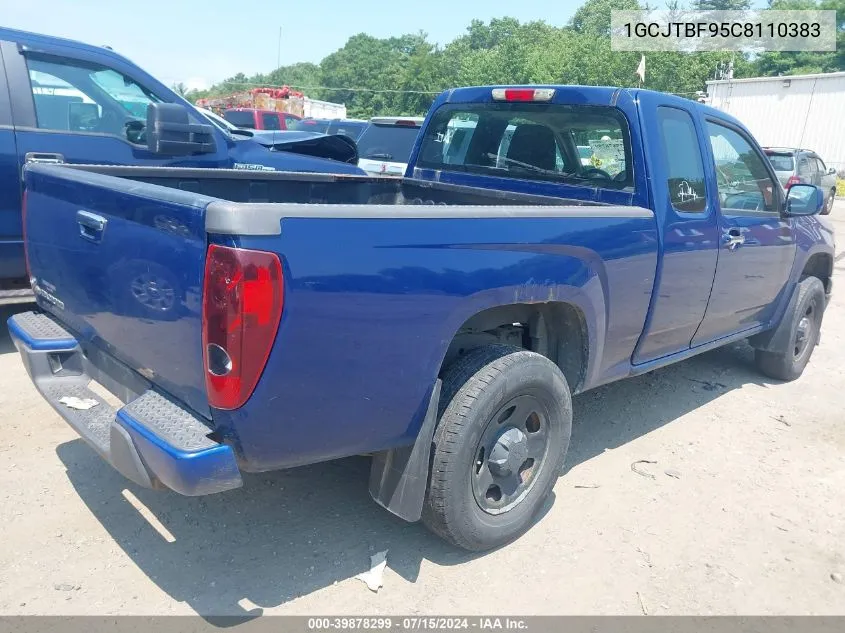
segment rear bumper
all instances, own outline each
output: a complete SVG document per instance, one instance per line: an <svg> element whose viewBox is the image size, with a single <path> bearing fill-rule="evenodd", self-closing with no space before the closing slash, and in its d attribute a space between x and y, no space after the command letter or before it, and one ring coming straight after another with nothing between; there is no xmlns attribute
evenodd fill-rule
<svg viewBox="0 0 845 633"><path fill-rule="evenodd" d="M88 444L118 471L139 485L154 488L166 487L184 495L195 496L220 492L242 486L242 481L233 449L209 437L212 431L203 420L156 391L143 378L114 359L93 348L84 351L75 337L45 313L27 312L12 316L8 321L9 331L31 379L42 396ZM104 386L126 404L116 407L111 405L89 388L93 379ZM96 400L99 404L86 410L72 408L59 401L66 396Z"/></svg>

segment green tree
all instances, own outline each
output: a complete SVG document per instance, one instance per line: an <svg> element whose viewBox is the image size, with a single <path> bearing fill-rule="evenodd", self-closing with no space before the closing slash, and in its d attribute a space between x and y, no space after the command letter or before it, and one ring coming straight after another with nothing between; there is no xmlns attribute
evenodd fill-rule
<svg viewBox="0 0 845 633"><path fill-rule="evenodd" d="M699 11L745 11L749 10L752 4L750 0L694 0L691 4L691 9Z"/></svg>
<svg viewBox="0 0 845 633"><path fill-rule="evenodd" d="M611 29L611 10L639 10L645 8L636 0L587 0L574 14L569 23L572 29L578 33L596 36L609 37Z"/></svg>
<svg viewBox="0 0 845 633"><path fill-rule="evenodd" d="M821 2L814 0L775 0L770 3L770 8L774 10L835 10L837 14L837 42L836 51L828 52L794 51L781 52L777 51L763 53L755 60L754 67L755 74L762 76L791 75L845 71L845 0L825 0Z"/></svg>

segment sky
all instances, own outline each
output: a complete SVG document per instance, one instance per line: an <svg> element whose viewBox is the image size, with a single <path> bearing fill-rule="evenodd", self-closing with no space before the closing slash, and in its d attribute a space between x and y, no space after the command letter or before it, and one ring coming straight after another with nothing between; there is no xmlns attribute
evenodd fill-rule
<svg viewBox="0 0 845 633"><path fill-rule="evenodd" d="M564 26L583 0L426 0L406 3L327 0L311 3L273 0L148 0L125 2L118 0L0 0L0 25L78 40L91 44L109 45L167 85L182 81L190 89L201 89L242 71L247 75L273 70L278 58L282 65L303 61L316 62L344 45L350 36L364 32L380 38L422 31L429 34L429 41L444 44L463 33L472 19L488 20L493 17L511 16L523 21L542 19L553 25Z"/></svg>

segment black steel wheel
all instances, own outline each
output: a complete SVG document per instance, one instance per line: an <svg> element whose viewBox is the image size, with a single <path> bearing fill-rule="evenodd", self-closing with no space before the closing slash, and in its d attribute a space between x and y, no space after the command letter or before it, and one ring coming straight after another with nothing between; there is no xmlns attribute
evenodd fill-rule
<svg viewBox="0 0 845 633"><path fill-rule="evenodd" d="M541 469L548 452L550 436L549 425L549 412L541 400L533 395L521 395L508 402L496 412L488 422L477 445L476 459L472 466L472 487L476 502L483 511L493 515L509 511L527 495L537 480L535 476Z"/></svg>
<svg viewBox="0 0 845 633"><path fill-rule="evenodd" d="M457 360L443 375L439 424L435 432L430 477L422 519L428 528L448 541L462 548L477 551L493 548L515 539L529 528L548 498L562 466L570 438L572 413L570 392L566 380L558 367L544 356L512 346L492 345L473 350Z"/></svg>

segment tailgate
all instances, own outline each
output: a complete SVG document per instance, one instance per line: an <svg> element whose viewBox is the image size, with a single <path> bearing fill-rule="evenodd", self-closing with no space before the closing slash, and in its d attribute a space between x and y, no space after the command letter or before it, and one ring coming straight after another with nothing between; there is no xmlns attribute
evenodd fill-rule
<svg viewBox="0 0 845 633"><path fill-rule="evenodd" d="M58 166L31 164L26 169L25 237L30 274L39 305L75 333L82 346L94 345L128 365L163 390L206 417L210 415L204 381L202 346L201 295L206 244L205 209L212 198L179 190Z"/></svg>

